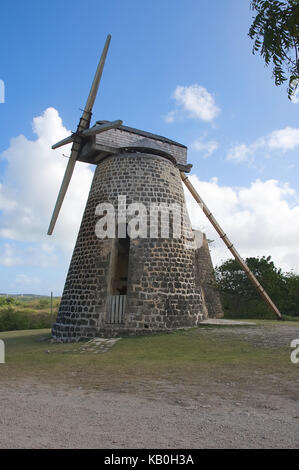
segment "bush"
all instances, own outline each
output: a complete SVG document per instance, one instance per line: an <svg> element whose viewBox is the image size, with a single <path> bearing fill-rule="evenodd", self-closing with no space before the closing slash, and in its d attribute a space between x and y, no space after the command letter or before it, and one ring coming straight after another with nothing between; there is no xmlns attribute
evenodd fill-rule
<svg viewBox="0 0 299 470"><path fill-rule="evenodd" d="M50 299L46 298L42 298L44 299L40 299L36 308L39 309L44 309L49 307L50 305Z"/></svg>
<svg viewBox="0 0 299 470"><path fill-rule="evenodd" d="M271 319L275 318L272 311L268 308L264 301L257 298L256 300L245 300L236 295L225 293L221 293L221 300L224 312L224 317L232 319L236 318L239 319Z"/></svg>
<svg viewBox="0 0 299 470"><path fill-rule="evenodd" d="M56 313L51 314L42 312L43 313L36 313L16 310L11 306L7 307L7 308L0 310L0 331L24 330L29 329L35 329L50 328L56 319Z"/></svg>
<svg viewBox="0 0 299 470"><path fill-rule="evenodd" d="M17 303L15 299L13 297L5 296L0 296L0 306L2 306L13 305Z"/></svg>

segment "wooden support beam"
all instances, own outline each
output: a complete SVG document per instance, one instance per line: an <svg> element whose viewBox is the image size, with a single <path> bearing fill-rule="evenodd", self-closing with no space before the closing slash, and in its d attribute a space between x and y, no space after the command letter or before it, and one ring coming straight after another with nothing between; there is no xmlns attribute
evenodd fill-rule
<svg viewBox="0 0 299 470"><path fill-rule="evenodd" d="M211 223L234 257L258 291L269 307L270 307L280 321L282 319L282 315L265 290L261 285L247 265L234 247L234 246L220 226L207 206L199 195L194 187L184 172L181 171L180 174L183 182L190 192L193 197L200 206L204 213Z"/></svg>

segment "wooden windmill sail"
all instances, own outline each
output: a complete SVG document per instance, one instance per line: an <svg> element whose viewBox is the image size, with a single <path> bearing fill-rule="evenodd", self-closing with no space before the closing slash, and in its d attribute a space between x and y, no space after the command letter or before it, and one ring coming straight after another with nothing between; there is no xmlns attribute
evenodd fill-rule
<svg viewBox="0 0 299 470"><path fill-rule="evenodd" d="M87 101L75 133L53 145L51 149L56 149L66 144L73 143L70 156L55 206L48 230L48 235L52 235L58 215L71 179L76 162L78 159L82 144L86 138L106 131L110 129L118 127L122 124L121 120L106 123L89 128L91 120L93 106L96 98L106 58L111 39L111 35L108 34L104 47L95 75Z"/></svg>
<svg viewBox="0 0 299 470"><path fill-rule="evenodd" d="M152 201L157 204L176 204L183 208L185 201L181 179L187 187L225 243L267 303L280 319L282 315L239 255L186 176L192 165L187 165L187 147L164 137L124 126L121 121L98 121L90 128L91 115L103 70L111 37L108 35L89 95L76 132L54 145L53 149L69 143L73 144L70 156L49 227L48 234L52 233L77 160L96 165L94 176L68 273L57 319L52 330L53 337L63 341L74 341L95 336L127 334L142 334L152 331L162 331L183 327L196 326L204 316L204 298L195 267L196 243L191 250L186 243L193 235L190 221L183 217L181 238L144 237L136 240L129 237L126 223L118 223L116 238L98 239L95 230L98 203L108 203L114 207L119 201L119 197L126 197L125 208L131 203L142 202L148 209ZM119 212L114 219L119 222ZM125 236L119 234L125 228Z"/></svg>

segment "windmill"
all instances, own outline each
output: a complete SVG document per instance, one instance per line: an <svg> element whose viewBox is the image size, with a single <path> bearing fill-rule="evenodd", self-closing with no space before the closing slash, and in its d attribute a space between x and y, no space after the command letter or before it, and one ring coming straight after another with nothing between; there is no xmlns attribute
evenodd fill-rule
<svg viewBox="0 0 299 470"><path fill-rule="evenodd" d="M171 217L180 219L182 231L179 237L162 237L162 217L157 219L157 233L151 234L151 220L146 220L145 230L146 236L134 238L129 235L129 227L134 217L134 209L127 218L127 211L138 202L151 214L151 205L155 204L163 210L174 203L179 207L185 207L185 201L182 180L218 233L267 303L280 319L281 314L233 246L187 177L193 165L187 164L187 146L158 135L122 125L122 121L98 121L90 128L91 114L102 74L111 36L108 35L87 102L75 133L54 145L53 149L72 142L72 149L50 224L48 234L52 233L77 160L97 166L94 175L68 273L56 322L52 329L52 336L60 341L73 341L99 336L127 334L143 334L155 331L162 331L195 326L203 319L205 311L212 315L205 304L202 281L198 273L203 262L211 263L210 256L200 257L201 245L197 243L188 217L174 212ZM112 224L115 230L115 237L97 237L97 227L107 225L106 213L107 203L111 208L117 207ZM195 240L190 250L191 239ZM137 226L143 221L140 217Z"/></svg>

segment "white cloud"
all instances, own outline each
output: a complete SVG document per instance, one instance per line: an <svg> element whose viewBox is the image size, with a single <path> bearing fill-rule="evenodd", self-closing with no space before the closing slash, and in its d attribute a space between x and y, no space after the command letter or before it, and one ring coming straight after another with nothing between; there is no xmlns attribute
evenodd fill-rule
<svg viewBox="0 0 299 470"><path fill-rule="evenodd" d="M204 152L204 157L206 158L210 156L217 150L219 146L217 142L212 140L213 141L205 141L201 138L200 138L196 140L191 144L191 149L192 149L199 152Z"/></svg>
<svg viewBox="0 0 299 470"><path fill-rule="evenodd" d="M299 229L299 216L298 193L288 185L274 180L261 181L257 180L248 187L233 188L219 185L217 177L208 182L201 181L194 174L190 179L232 242L240 253L242 257L271 255L278 266L286 270L294 269L299 273L299 247L298 243ZM216 264L232 256L222 241L188 191L186 197L189 214L194 227L206 232L209 238L216 241L211 245L213 259Z"/></svg>
<svg viewBox="0 0 299 470"><path fill-rule="evenodd" d="M21 264L22 264L22 257L18 256L16 253L14 248L12 244L8 243L3 243L5 244L0 247L0 265L8 267L15 266Z"/></svg>
<svg viewBox="0 0 299 470"><path fill-rule="evenodd" d="M73 248L92 179L92 171L88 165L78 162L52 238L46 235L47 229L67 162L61 155L66 149L51 151L51 145L69 134L62 124L58 112L50 107L42 115L34 119L33 127L38 139L31 141L21 135L12 140L10 146L0 157L8 162L0 189L0 235L12 241L6 240L0 249L0 264L8 267L29 264L33 266L54 266L62 248L69 256ZM194 175L191 180L243 257L271 254L277 265L287 270L294 268L299 272L299 217L298 194L289 186L274 180L262 181L258 180L247 187L237 188L221 186L216 178L207 182L201 181ZM226 248L197 205L192 203L192 198L187 192L186 196L193 225L207 232L209 238L216 240L212 245L212 255L216 263L231 256ZM280 142L281 148L287 146L279 133L272 142ZM271 142L269 136L265 140L261 139L255 142L255 146L265 146L264 141ZM203 150L202 146L208 144L200 141L198 145ZM33 286L34 279L27 284ZM292 142L296 141L292 132ZM20 244L14 241L26 242Z"/></svg>
<svg viewBox="0 0 299 470"><path fill-rule="evenodd" d="M286 127L286 128L272 132L266 140L266 145L271 149L278 149L283 151L292 150L299 146L299 128Z"/></svg>
<svg viewBox="0 0 299 470"><path fill-rule="evenodd" d="M50 146L71 133L63 125L57 110L48 107L42 115L33 119L33 131L37 136L36 140L30 140L21 135L12 139L9 148L1 154L0 158L8 162L0 189L0 236L13 240L35 243L16 256L16 260L31 261L28 253L32 250L31 256L32 264L40 263L42 265L52 264L54 257L53 251L54 247L62 250L69 255L73 247L87 198L93 174L91 168L86 164L78 162L76 167L55 228L54 235L50 238L46 234L49 223L67 163L67 159L62 157L62 153L70 154L70 146L53 151ZM7 263L9 263L9 251L13 248L7 245L3 248L6 252Z"/></svg>
<svg viewBox="0 0 299 470"><path fill-rule="evenodd" d="M288 150L292 150L299 146L299 128L286 127L283 129L277 130L272 132L265 137L261 137L249 145L244 144L238 144L232 147L228 153L226 159L237 163L244 162L253 162L256 152L260 150L267 152L278 150L284 153ZM263 156L270 157L270 153L267 153Z"/></svg>
<svg viewBox="0 0 299 470"><path fill-rule="evenodd" d="M178 113L176 112L178 111L171 111L165 116L164 117L165 122L169 123L173 123L176 119Z"/></svg>
<svg viewBox="0 0 299 470"><path fill-rule="evenodd" d="M298 104L299 102L299 87L294 94L291 99L291 102L294 104Z"/></svg>
<svg viewBox="0 0 299 470"><path fill-rule="evenodd" d="M26 276L28 275L22 274L18 274L12 286L15 286L18 290L22 289L27 290L25 289L31 288L32 289L32 293L35 288L41 284L41 280L36 277Z"/></svg>
<svg viewBox="0 0 299 470"><path fill-rule="evenodd" d="M291 102L294 104L298 104L299 102L299 80L297 79L295 79L293 85L297 86L295 93L293 94L291 98Z"/></svg>
<svg viewBox="0 0 299 470"><path fill-rule="evenodd" d="M176 102L177 109L167 114L164 118L166 122L174 122L176 119L185 115L189 118L198 119L208 122L212 122L215 117L217 117L220 111L219 107L217 106L213 97L206 88L197 84L189 86L177 86L172 95Z"/></svg>
<svg viewBox="0 0 299 470"><path fill-rule="evenodd" d="M251 153L251 148L244 144L239 144L241 145L237 145L231 149L227 155L227 160L231 160L235 162L243 162L248 160Z"/></svg>

